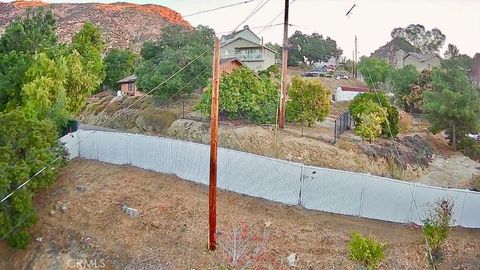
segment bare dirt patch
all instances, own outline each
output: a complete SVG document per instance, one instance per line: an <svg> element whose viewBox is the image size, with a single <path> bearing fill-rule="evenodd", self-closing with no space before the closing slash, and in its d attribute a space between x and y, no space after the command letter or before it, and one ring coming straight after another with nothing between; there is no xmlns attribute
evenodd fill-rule
<svg viewBox="0 0 480 270"><path fill-rule="evenodd" d="M106 269L218 269L222 266L227 266L227 260L222 248L212 254L206 251L208 219L207 215L208 199L207 188L172 176L155 173L128 166L118 166L98 162L75 159L66 166L54 186L36 198L39 214L39 221L31 230L33 237L42 240L33 242L26 251L15 251L0 244L0 269L66 269L74 261L92 261L103 262ZM370 234L388 244L385 258L379 269L428 269L425 257L424 241L420 229L403 225L312 211L227 192L220 191L218 195L218 217L219 243L227 245L227 230L233 226L248 225L252 228L265 229L269 234L260 260L256 262L254 269L288 269L286 257L295 252L298 258L297 269L356 269L356 265L347 259L347 244L353 231ZM477 269L480 264L480 231L454 228L445 246L446 258L439 269ZM121 210L125 204L140 211L139 218L132 218ZM50 214L51 210L57 209L59 203L68 205L67 210Z"/></svg>

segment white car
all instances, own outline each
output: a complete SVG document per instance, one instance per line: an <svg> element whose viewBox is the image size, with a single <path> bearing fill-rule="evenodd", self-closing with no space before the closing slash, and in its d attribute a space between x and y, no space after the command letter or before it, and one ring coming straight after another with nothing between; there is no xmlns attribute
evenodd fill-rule
<svg viewBox="0 0 480 270"><path fill-rule="evenodd" d="M339 80L340 79L344 79L348 80L349 78L349 76L347 75L337 75L336 74L335 79Z"/></svg>

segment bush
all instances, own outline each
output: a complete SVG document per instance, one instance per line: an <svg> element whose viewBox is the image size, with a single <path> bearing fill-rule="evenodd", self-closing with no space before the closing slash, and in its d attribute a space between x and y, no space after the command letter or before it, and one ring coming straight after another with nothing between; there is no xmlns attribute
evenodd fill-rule
<svg viewBox="0 0 480 270"><path fill-rule="evenodd" d="M356 96L349 106L349 110L352 116L355 121L357 126L361 126L362 122L361 115L366 114L373 112L378 112L371 103L375 103L384 109L383 116L384 120L381 124L381 135L387 138L394 138L398 134L399 130L399 114L397 109L390 104L387 98L384 93L380 92L368 92Z"/></svg>
<svg viewBox="0 0 480 270"><path fill-rule="evenodd" d="M63 154L64 150L58 141L58 133L53 123L48 120L40 120L29 118L19 109L8 113L0 113L0 199L14 190L43 168L49 166L48 170L44 170L25 186L17 191L0 205L0 239L6 239L10 245L19 248L24 248L28 242L28 228L36 222L36 215L33 203L34 196L37 191L48 186L53 183L63 159L52 162L59 155Z"/></svg>
<svg viewBox="0 0 480 270"><path fill-rule="evenodd" d="M439 199L432 205L430 207L427 218L423 220L423 232L427 241L429 250L430 252L429 257L429 261L433 264L435 264L443 258L442 247L444 243L447 238L450 227L453 221L453 211L454 203L448 199Z"/></svg>
<svg viewBox="0 0 480 270"><path fill-rule="evenodd" d="M462 139L459 145L459 148L464 155L467 156L473 160L478 161L480 161L480 143L476 141L472 138L467 137Z"/></svg>
<svg viewBox="0 0 480 270"><path fill-rule="evenodd" d="M380 136L382 132L382 124L386 122L385 119L385 110L377 104L370 101L365 107L365 111L358 115L359 123L355 127L355 132L364 139L368 139L371 143L376 138Z"/></svg>
<svg viewBox="0 0 480 270"><path fill-rule="evenodd" d="M412 125L413 119L411 115L405 112L401 112L399 116L399 132L402 133L408 133L412 129Z"/></svg>
<svg viewBox="0 0 480 270"><path fill-rule="evenodd" d="M309 127L319 121L323 121L330 111L330 92L320 81L314 80L309 80L298 77L294 77L288 92L290 100L287 106L287 116L287 120L296 122L307 123Z"/></svg>
<svg viewBox="0 0 480 270"><path fill-rule="evenodd" d="M278 90L278 85L268 77L264 76L257 76L252 70L245 68L240 68L235 70L230 74L226 74L221 77L219 99L219 113L226 116L230 119L245 119L257 123L273 123L275 119L277 104L279 103ZM203 95L201 101L193 109L200 112L205 116L209 116L211 108L211 84Z"/></svg>
<svg viewBox="0 0 480 270"><path fill-rule="evenodd" d="M349 243L349 259L359 262L368 269L375 269L379 264L384 257L384 253L385 245L379 242L372 237L364 236L358 233L354 232Z"/></svg>

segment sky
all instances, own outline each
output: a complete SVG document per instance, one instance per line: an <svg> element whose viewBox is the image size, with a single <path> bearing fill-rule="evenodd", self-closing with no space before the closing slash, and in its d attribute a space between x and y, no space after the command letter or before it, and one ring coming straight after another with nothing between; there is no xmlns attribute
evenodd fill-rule
<svg viewBox="0 0 480 270"><path fill-rule="evenodd" d="M447 43L453 43L459 48L460 52L473 56L476 52L480 52L480 0L295 0L290 7L290 20L289 35L298 30L310 34L314 32L330 37L337 41L338 46L344 51L344 56L351 59L354 49L354 36L358 38L358 55L368 55L390 40L390 32L396 27L405 27L412 23L424 25L427 29L438 28L446 35L445 50ZM251 2L233 7L185 18L194 26L200 24L207 25L219 33L232 31L241 22L245 19L250 12L262 2L268 1L263 8L246 22L256 32L263 29L254 27L267 25L284 7L284 0L256 0ZM141 4L151 3L166 6L184 15L200 11L245 1L241 0L132 0L128 1ZM266 41L281 43L283 34L283 27L280 25L267 28L260 35ZM76 1L50 0L49 2L118 2L109 0L89 1ZM356 6L350 16L344 16L354 3ZM283 19L282 13L272 24L282 23ZM439 53L443 56L443 50Z"/></svg>

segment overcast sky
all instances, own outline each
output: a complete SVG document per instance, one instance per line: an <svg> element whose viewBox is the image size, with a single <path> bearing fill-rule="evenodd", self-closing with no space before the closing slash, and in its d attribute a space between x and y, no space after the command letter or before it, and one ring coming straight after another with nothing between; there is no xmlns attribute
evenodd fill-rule
<svg viewBox="0 0 480 270"><path fill-rule="evenodd" d="M297 30L307 33L317 32L335 39L346 57L351 58L354 48L354 36L357 35L359 55L367 55L390 40L390 31L396 27L405 27L410 23L422 24L428 29L435 27L439 28L446 36L446 44L451 43L456 44L461 53L465 53L471 56L480 51L480 0L297 0L291 5L290 14L290 23L296 25L289 28L290 34ZM230 8L185 18L193 25L204 24L213 28L218 33L232 30L262 1L269 1L266 5L246 23L252 27L263 26L269 23L284 8L284 0L256 0L249 3ZM245 0L133 0L131 2L144 4L151 3L163 5L173 9L184 15L203 10L240 2ZM280 43L282 39L282 26L274 26L261 33L266 43L270 41ZM354 5L357 5L349 17L345 16L346 12ZM277 18L272 24L282 23L283 15ZM94 2L96 1L49 1L47 2ZM97 2L117 2L107 0ZM263 28L257 28L253 31L259 31Z"/></svg>

